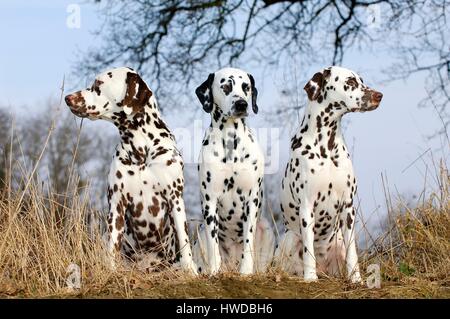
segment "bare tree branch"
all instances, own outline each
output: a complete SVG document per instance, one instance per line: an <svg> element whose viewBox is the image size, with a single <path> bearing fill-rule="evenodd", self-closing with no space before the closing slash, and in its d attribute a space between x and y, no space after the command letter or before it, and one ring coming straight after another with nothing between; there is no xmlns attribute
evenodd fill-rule
<svg viewBox="0 0 450 319"><path fill-rule="evenodd" d="M266 0L231 0L227 1L213 0L142 0L136 1L112 0L107 2L96 0L101 5L105 2L105 7L100 10L105 25L99 31L104 40L102 44L85 52L76 71L87 75L118 64L127 64L145 74L162 100L171 98L174 91L184 94L188 84L205 76L205 69L237 64L252 60L267 66L278 67L292 56L301 57L297 63L308 65L316 61L341 64L346 52L357 45L372 48L383 45L388 47L398 58L399 63L393 66L388 73L391 79L404 78L419 72L428 72L427 88L441 112L449 104L450 32L447 17L449 13L449 0L318 0L314 1ZM373 22L368 17L368 9L376 5L382 15L383 25L377 30L371 29Z"/></svg>

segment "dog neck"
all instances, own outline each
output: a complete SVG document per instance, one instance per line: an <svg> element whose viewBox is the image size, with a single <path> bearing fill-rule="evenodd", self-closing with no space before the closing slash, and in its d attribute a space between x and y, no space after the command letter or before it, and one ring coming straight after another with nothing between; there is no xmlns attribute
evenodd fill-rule
<svg viewBox="0 0 450 319"><path fill-rule="evenodd" d="M310 101L307 106L299 129L296 135L292 139L291 149L294 150L298 148L308 148L319 147L321 157L326 158L328 157L334 161L340 157L339 153L343 152L347 153L345 142L341 128L341 120L342 116L345 112L346 108L336 103L328 103L324 101L320 104L315 101Z"/></svg>
<svg viewBox="0 0 450 319"><path fill-rule="evenodd" d="M127 117L123 117L113 122L119 130L121 141L117 148L116 155L123 164L127 165L134 164L138 165L145 164L150 153L156 149L163 138L172 138L172 135L165 124L160 117L159 110L153 105L148 103L143 110Z"/></svg>
<svg viewBox="0 0 450 319"><path fill-rule="evenodd" d="M239 160L243 161L243 156L248 155L248 146L254 143L254 139L250 131L247 127L244 118L226 117L220 111L213 110L211 117L212 117L211 124L206 133L206 136L203 142L203 145L211 144L216 145L213 147L215 154L221 148L224 155L222 158L216 158L224 163L235 163ZM214 156L219 156L218 153Z"/></svg>
<svg viewBox="0 0 450 319"><path fill-rule="evenodd" d="M247 127L246 125L245 118L231 117L224 116L223 112L219 108L215 106L211 114L211 121L210 128L219 130L224 132L237 131L246 131Z"/></svg>

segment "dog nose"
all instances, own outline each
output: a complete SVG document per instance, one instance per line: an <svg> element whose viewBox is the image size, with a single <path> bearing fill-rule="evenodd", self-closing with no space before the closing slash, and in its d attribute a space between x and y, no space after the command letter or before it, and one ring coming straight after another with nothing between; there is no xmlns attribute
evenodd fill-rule
<svg viewBox="0 0 450 319"><path fill-rule="evenodd" d="M238 112L245 112L248 106L248 103L244 100L239 100L235 102L235 110Z"/></svg>
<svg viewBox="0 0 450 319"><path fill-rule="evenodd" d="M68 106L71 106L73 103L73 95L68 95L66 96L65 97L65 101Z"/></svg>
<svg viewBox="0 0 450 319"><path fill-rule="evenodd" d="M380 92L375 91L372 95L372 100L375 102L380 102L382 100L383 94Z"/></svg>

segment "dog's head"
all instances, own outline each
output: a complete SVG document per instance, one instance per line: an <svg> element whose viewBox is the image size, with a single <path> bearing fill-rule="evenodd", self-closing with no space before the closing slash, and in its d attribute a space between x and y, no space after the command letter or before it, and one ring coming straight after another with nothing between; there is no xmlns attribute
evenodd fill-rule
<svg viewBox="0 0 450 319"><path fill-rule="evenodd" d="M96 76L95 80L91 87L68 95L65 98L66 103L74 114L80 117L86 117L92 120L100 119L111 120L118 118L132 116L137 113L142 112L152 96L152 92L138 74L130 68L121 67L107 71Z"/></svg>
<svg viewBox="0 0 450 319"><path fill-rule="evenodd" d="M378 107L381 101L383 94L370 88L364 84L362 78L350 70L340 67L332 66L314 74L310 81L304 87L310 101L315 101L320 104L322 104L326 107L331 105L332 108L336 108L345 112L362 112L374 110Z"/></svg>
<svg viewBox="0 0 450 319"><path fill-rule="evenodd" d="M209 113L215 107L219 108L222 114L226 117L233 117L240 118L248 115L248 109L250 106L255 114L258 112L257 99L257 91L254 79L252 75L239 69L231 68L224 68L216 72L209 74L207 80L200 85L195 91L205 111Z"/></svg>

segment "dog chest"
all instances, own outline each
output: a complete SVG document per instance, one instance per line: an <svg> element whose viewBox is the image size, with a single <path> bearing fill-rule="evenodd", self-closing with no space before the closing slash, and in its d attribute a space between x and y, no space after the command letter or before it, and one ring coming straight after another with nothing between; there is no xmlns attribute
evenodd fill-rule
<svg viewBox="0 0 450 319"><path fill-rule="evenodd" d="M263 175L262 167L257 160L255 164L251 163L238 163L234 164L216 163L205 163L200 166L200 181L202 185L202 191L208 192L216 197L221 196L224 194L232 192L234 193L238 192L244 194L258 186L259 182Z"/></svg>

